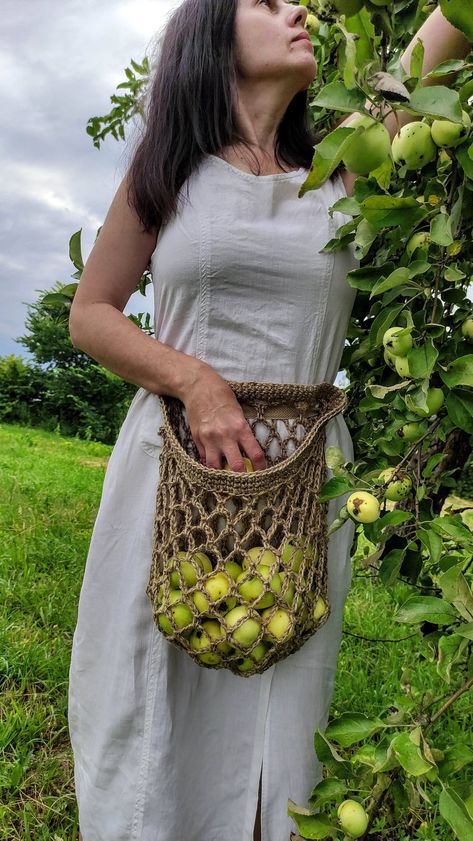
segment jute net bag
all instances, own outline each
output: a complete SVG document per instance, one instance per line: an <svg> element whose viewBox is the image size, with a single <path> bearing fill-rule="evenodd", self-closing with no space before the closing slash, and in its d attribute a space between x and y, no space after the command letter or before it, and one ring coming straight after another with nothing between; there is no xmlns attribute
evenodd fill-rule
<svg viewBox="0 0 473 841"><path fill-rule="evenodd" d="M300 648L304 641L326 622L331 612L327 597L327 504L316 501L326 477L325 454L325 428L327 421L346 407L345 393L329 383L307 385L228 381L266 457L267 469L239 474L228 469L210 469L202 464L188 425L184 403L169 396L160 396L163 415L160 473L156 501L152 563L146 593L152 602L154 621L170 642L187 652L200 665L212 668L227 668L237 675L249 676L260 672Z"/></svg>

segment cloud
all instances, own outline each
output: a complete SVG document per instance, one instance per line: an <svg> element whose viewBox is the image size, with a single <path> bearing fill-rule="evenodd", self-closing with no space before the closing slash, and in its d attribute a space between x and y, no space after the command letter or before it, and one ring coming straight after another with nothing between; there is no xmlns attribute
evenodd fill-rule
<svg viewBox="0 0 473 841"><path fill-rule="evenodd" d="M26 351L14 343L14 338L23 332L27 304L37 298L37 290L49 288L57 279L67 283L74 269L68 257L69 238L76 230L83 229L83 254L87 256L126 167L126 146L109 139L98 152L85 130L89 117L109 112L111 95L124 77L123 71L132 58L140 61L148 50L155 34L165 23L169 10L179 4L171 0L71 0L37 0L27 3L3 0L0 40L0 93L2 104L2 127L0 137L0 154L2 161L0 218L0 356L10 352L25 356ZM143 309L143 297L134 295L127 310Z"/></svg>

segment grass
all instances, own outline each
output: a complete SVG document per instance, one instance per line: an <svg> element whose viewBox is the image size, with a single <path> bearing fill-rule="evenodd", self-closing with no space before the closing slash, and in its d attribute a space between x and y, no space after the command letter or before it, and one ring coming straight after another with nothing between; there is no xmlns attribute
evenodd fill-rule
<svg viewBox="0 0 473 841"><path fill-rule="evenodd" d="M0 837L6 841L78 841L78 820L74 794L72 756L67 728L67 693L69 660L83 570L110 447L102 444L64 438L52 433L0 423ZM401 584L390 594L361 569L355 568L352 587L346 604L344 628L331 716L349 710L377 715L404 695L398 683L405 664L413 665L413 686L430 686L435 694L448 695L451 691L436 673L435 664L420 657L420 635L412 627L395 624L392 619L396 605L404 600L410 589ZM441 718L430 734L433 743L440 747L454 741L471 743L471 698L465 695ZM395 841L413 838L425 841L453 841L454 836L443 821L434 821L424 833L415 829L425 815L425 803L421 801L409 835L401 833ZM395 643L366 641L399 638L416 635Z"/></svg>

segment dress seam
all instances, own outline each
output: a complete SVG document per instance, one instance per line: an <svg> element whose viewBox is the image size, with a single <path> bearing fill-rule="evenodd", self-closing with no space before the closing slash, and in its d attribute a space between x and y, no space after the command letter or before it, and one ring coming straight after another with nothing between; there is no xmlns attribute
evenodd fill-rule
<svg viewBox="0 0 473 841"><path fill-rule="evenodd" d="M209 242L210 238L206 220L201 217L200 222L199 265L199 309L197 322L197 336L196 341L195 356L200 359L205 359L206 351L207 332L205 328L208 321L208 308L209 286L208 281L210 254Z"/></svg>
<svg viewBox="0 0 473 841"><path fill-rule="evenodd" d="M316 372L316 368L319 361L321 337L323 333L325 324L328 302L335 264L335 257L332 251L328 255L325 272L323 276L323 281L326 290L323 296L323 308L320 315L320 328L317 333L316 344L313 349L312 358L312 376L311 381L315 383ZM330 238L333 238L336 228L333 218L328 213L328 209L326 209L328 219L328 223Z"/></svg>
<svg viewBox="0 0 473 841"><path fill-rule="evenodd" d="M148 683L145 706L145 716L143 732L143 740L134 813L131 825L131 841L140 841L142 834L143 820L145 804L146 776L149 760L151 743L153 711L157 685L158 667L161 654L163 641L154 639L155 633L154 626L151 630L150 652L148 662Z"/></svg>

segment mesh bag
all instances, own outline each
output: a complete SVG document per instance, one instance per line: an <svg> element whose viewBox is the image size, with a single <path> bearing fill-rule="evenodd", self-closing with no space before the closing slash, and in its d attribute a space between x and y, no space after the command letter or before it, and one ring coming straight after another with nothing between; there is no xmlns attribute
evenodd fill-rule
<svg viewBox="0 0 473 841"><path fill-rule="evenodd" d="M331 612L327 597L327 504L316 501L325 478L325 428L327 421L345 408L347 400L343 391L328 383L309 385L228 381L266 457L267 469L239 474L228 469L211 469L202 464L188 425L184 404L175 397L160 396L164 422L160 430L163 440L155 513L152 563L146 592L152 603L154 620L169 641L186 651L200 665L212 668L227 668L243 677L258 673L300 648L304 641L326 622Z"/></svg>

